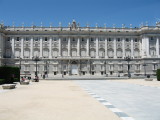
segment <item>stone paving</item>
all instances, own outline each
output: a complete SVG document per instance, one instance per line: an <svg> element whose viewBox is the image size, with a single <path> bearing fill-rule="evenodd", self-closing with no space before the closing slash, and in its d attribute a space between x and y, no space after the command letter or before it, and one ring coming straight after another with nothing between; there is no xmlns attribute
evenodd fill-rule
<svg viewBox="0 0 160 120"><path fill-rule="evenodd" d="M158 81L131 80L127 81L128 80L116 80L118 81L112 80L113 81L107 80L77 80L76 83L85 89L86 89L100 97L103 98L110 103L115 107L122 111L129 116L133 117L136 120L160 120L160 113L159 115L160 107L160 87L156 87L160 85Z"/></svg>
<svg viewBox="0 0 160 120"><path fill-rule="evenodd" d="M92 97L85 91L82 88L75 84L75 82L71 81L55 81L51 80L53 81L41 81L37 83L33 83L29 85L17 85L17 88L3 92L0 92L0 120L122 120L118 116L95 99ZM1 88L0 91L4 91Z"/></svg>

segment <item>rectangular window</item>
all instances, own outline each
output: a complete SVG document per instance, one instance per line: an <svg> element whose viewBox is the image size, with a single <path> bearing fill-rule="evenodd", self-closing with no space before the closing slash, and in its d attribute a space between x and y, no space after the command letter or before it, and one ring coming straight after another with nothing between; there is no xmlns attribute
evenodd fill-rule
<svg viewBox="0 0 160 120"><path fill-rule="evenodd" d="M91 38L91 41L94 41L94 38Z"/></svg>
<svg viewBox="0 0 160 120"><path fill-rule="evenodd" d="M126 42L129 42L129 38L126 38Z"/></svg>
<svg viewBox="0 0 160 120"><path fill-rule="evenodd" d="M29 41L29 37L26 37L26 41Z"/></svg>
<svg viewBox="0 0 160 120"><path fill-rule="evenodd" d="M120 42L122 40L119 38L117 38L117 41Z"/></svg>
<svg viewBox="0 0 160 120"><path fill-rule="evenodd" d="M49 38L45 37L45 41L49 40L47 39Z"/></svg>
<svg viewBox="0 0 160 120"><path fill-rule="evenodd" d="M21 40L19 39L21 38L17 37L17 41Z"/></svg>
<svg viewBox="0 0 160 120"><path fill-rule="evenodd" d="M38 41L38 37L35 37L34 40L37 41Z"/></svg>
<svg viewBox="0 0 160 120"><path fill-rule="evenodd" d="M10 41L10 37L7 37L7 41Z"/></svg>

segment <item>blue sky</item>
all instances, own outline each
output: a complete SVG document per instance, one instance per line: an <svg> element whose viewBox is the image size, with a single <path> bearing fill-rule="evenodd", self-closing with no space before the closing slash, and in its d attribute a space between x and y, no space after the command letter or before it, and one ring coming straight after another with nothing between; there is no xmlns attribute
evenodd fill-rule
<svg viewBox="0 0 160 120"><path fill-rule="evenodd" d="M14 21L16 26L21 26L22 22L24 22L26 27L27 26L31 26L32 22L36 25L39 26L42 21L44 26L48 26L52 22L54 26L58 26L58 23L61 22L63 26L67 26L70 21L71 23L73 19L80 23L80 26L86 26L87 23L94 27L97 22L98 26L103 26L105 22L107 24L105 25L112 27L114 23L117 27L121 27L123 23L124 24L129 27L129 24L131 24L138 27L142 22L146 24L146 20L150 25L155 25L155 23L160 16L160 0L0 0L0 21L4 21L5 25L11 25Z"/></svg>

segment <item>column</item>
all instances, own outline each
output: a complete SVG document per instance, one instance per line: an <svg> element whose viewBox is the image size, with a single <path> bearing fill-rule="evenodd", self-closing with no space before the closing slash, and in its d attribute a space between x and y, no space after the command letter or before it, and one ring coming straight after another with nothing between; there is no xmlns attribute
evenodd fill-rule
<svg viewBox="0 0 160 120"><path fill-rule="evenodd" d="M24 56L24 38L22 36L21 41L21 58L25 57Z"/></svg>
<svg viewBox="0 0 160 120"><path fill-rule="evenodd" d="M52 37L50 37L49 42L49 58L52 58Z"/></svg>
<svg viewBox="0 0 160 120"><path fill-rule="evenodd" d="M96 38L96 58L100 57L99 56L98 51L99 53L98 48L99 50L98 38Z"/></svg>
<svg viewBox="0 0 160 120"><path fill-rule="evenodd" d="M40 37L40 57L44 56L43 55L43 50L42 52L43 48L43 39L44 38Z"/></svg>
<svg viewBox="0 0 160 120"><path fill-rule="evenodd" d="M33 37L31 37L30 44L30 59L32 59L33 55Z"/></svg>
<svg viewBox="0 0 160 120"><path fill-rule="evenodd" d="M133 42L133 38L131 38L131 57L134 57L133 51L134 53Z"/></svg>
<svg viewBox="0 0 160 120"><path fill-rule="evenodd" d="M68 56L70 56L71 49L70 48L70 36L68 39Z"/></svg>
<svg viewBox="0 0 160 120"><path fill-rule="evenodd" d="M157 36L156 47L156 54L159 59L159 38Z"/></svg>
<svg viewBox="0 0 160 120"><path fill-rule="evenodd" d="M122 47L123 55L123 59L125 56L125 39L123 37L122 42Z"/></svg>
<svg viewBox="0 0 160 120"><path fill-rule="evenodd" d="M15 50L14 52L15 43L15 39L16 38L12 37L12 58L14 58Z"/></svg>
<svg viewBox="0 0 160 120"><path fill-rule="evenodd" d="M115 53L117 53L116 46L116 38L114 38L114 58L117 58L117 54Z"/></svg>
<svg viewBox="0 0 160 120"><path fill-rule="evenodd" d="M146 49L147 57L149 57L150 56L149 51L150 51L149 48L149 37L146 37Z"/></svg>
<svg viewBox="0 0 160 120"><path fill-rule="evenodd" d="M108 46L107 41L107 37L105 40L105 58L108 58L107 49L107 44Z"/></svg>
<svg viewBox="0 0 160 120"><path fill-rule="evenodd" d="M78 38L77 43L77 56L80 56L80 38Z"/></svg>
<svg viewBox="0 0 160 120"><path fill-rule="evenodd" d="M149 57L149 38L145 36L143 36L142 39L142 56L145 57Z"/></svg>
<svg viewBox="0 0 160 120"><path fill-rule="evenodd" d="M87 38L87 43L86 48L87 52L87 56L89 56L89 38Z"/></svg>
<svg viewBox="0 0 160 120"><path fill-rule="evenodd" d="M59 56L61 56L61 38L59 36Z"/></svg>

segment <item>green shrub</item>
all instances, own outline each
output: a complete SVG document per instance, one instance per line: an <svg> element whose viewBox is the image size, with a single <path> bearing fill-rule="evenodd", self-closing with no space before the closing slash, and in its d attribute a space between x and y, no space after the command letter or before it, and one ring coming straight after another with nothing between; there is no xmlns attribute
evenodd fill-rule
<svg viewBox="0 0 160 120"><path fill-rule="evenodd" d="M5 79L0 79L0 85L5 83Z"/></svg>
<svg viewBox="0 0 160 120"><path fill-rule="evenodd" d="M157 69L156 76L157 74L157 80L160 81L160 69Z"/></svg>
<svg viewBox="0 0 160 120"><path fill-rule="evenodd" d="M14 78L14 82L20 82L19 78Z"/></svg>
<svg viewBox="0 0 160 120"><path fill-rule="evenodd" d="M0 66L0 71L1 75L0 73L0 79L5 79L5 83L13 83L15 78L19 79L17 81L21 80L20 79L20 69L17 67L6 66L2 66L1 68Z"/></svg>

